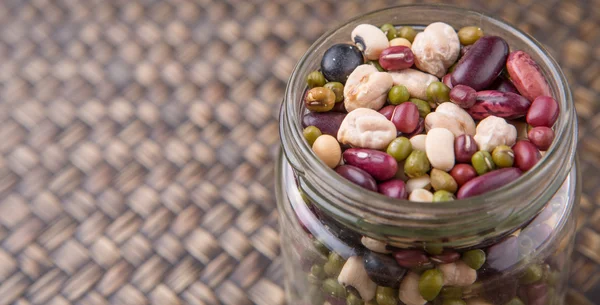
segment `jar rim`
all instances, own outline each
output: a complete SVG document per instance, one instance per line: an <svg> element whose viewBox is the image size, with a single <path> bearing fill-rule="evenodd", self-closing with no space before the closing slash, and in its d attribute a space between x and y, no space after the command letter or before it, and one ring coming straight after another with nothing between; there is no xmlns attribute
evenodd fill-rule
<svg viewBox="0 0 600 305"><path fill-rule="evenodd" d="M554 193L565 179L574 160L577 135L575 110L570 89L565 76L556 62L545 48L531 36L505 22L475 11L449 5L429 4L411 4L395 6L374 11L356 17L328 31L315 41L300 60L294 69L286 87L285 98L281 111L280 131L285 155L297 172L303 176L308 168L312 173L310 180L319 179L318 188L313 184L307 188L309 192L319 193L325 187L330 187L332 194L331 202L324 202L325 208L341 219L374 219L378 222L392 224L398 219L419 221L426 220L441 223L450 219L478 213L501 213L500 209L511 210L527 207L512 200L516 196L535 186L534 180L544 181L549 184L544 189L554 189ZM333 170L323 165L303 138L300 114L294 101L298 84L304 82L302 71L315 54L316 50L327 42L329 38L356 22L372 19L385 12L412 9L426 10L447 13L478 15L481 20L493 25L513 35L540 56L542 62L538 62L551 86L560 109L559 117L554 126L556 136L551 146L539 162L515 181L495 190L478 196L447 202L424 203L390 198L375 192L368 192L340 176ZM544 192L540 191L537 197L542 197ZM567 165L567 170L558 170ZM542 206L538 204L538 212ZM535 206L528 209L534 210Z"/></svg>

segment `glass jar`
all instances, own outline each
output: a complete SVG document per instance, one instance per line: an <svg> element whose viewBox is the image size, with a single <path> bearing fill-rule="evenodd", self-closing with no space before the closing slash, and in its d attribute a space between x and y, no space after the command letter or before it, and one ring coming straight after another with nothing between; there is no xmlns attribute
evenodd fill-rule
<svg viewBox="0 0 600 305"><path fill-rule="evenodd" d="M281 229L281 243L286 275L285 284L288 304L337 305L374 304L383 305L391 304L424 305L419 291L434 293L442 270L444 287L438 295L426 304L511 305L525 304L530 305L563 304L574 237L574 210L579 198L578 173L575 155L577 126L573 102L567 82L558 65L536 40L509 25L476 12L441 5L408 5L379 10L356 18L325 34L310 47L296 67L289 81L280 114L280 130L282 150L277 163L276 189ZM561 110L555 127L556 139L539 163L515 182L484 195L458 201L425 203L393 199L361 189L322 164L302 136L301 118L305 111L302 100L308 73L319 68L320 58L330 45L349 41L352 28L363 23L378 25L388 23L421 27L436 21L448 23L457 29L464 26L477 25L488 35L502 36L513 50L524 50L536 60L547 79Z"/></svg>

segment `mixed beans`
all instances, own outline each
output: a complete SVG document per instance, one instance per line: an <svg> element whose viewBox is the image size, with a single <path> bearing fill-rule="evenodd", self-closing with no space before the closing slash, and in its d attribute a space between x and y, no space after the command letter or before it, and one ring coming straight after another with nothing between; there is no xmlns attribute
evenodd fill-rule
<svg viewBox="0 0 600 305"><path fill-rule="evenodd" d="M482 29L471 25L457 31L448 24L437 22L429 25L420 33L410 26L396 27L388 23L379 27L362 23L351 32L352 43L332 45L323 55L320 69L308 74L304 104L307 111L302 120L304 137L318 158L342 177L367 190L393 198L421 202L442 202L482 195L517 180L537 163L556 137L552 128L560 110L538 65L527 53L517 50L512 51L505 40L497 36L486 36ZM346 305L419 305L430 304L453 305L546 305L550 280L554 273L548 262L530 263L521 273L512 293L493 292L485 295L472 294L470 287L485 278L506 270L546 238L553 228L544 222L549 218L540 216L533 222L540 222L526 231L519 231L490 246L462 251L426 246L421 249L407 249L393 246L369 237L350 234L353 243L362 250L349 257L344 257L315 239L314 246L324 260L305 255L312 304ZM333 220L326 225L335 228Z"/></svg>
<svg viewBox="0 0 600 305"><path fill-rule="evenodd" d="M378 27L362 23L351 32L352 44L337 44L329 48L323 56L320 69L307 75L308 90L303 101L308 112L303 119L305 137L317 156L329 167L345 178L367 189L395 198L421 201L454 200L480 195L503 186L517 179L536 164L553 143L555 134L552 128L559 115L558 103L552 98L549 86L535 61L525 52L518 50L511 52L507 42L497 36L486 36L480 28L471 25L456 31L445 23L435 22L418 34L412 27L397 28L389 24ZM431 182L407 192L406 184L429 175ZM527 132L524 138L518 138L517 125L526 124Z"/></svg>

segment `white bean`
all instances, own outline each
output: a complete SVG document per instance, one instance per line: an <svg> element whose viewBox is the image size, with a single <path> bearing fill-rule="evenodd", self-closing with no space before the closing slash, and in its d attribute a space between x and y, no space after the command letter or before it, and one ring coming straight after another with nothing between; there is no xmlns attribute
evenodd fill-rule
<svg viewBox="0 0 600 305"><path fill-rule="evenodd" d="M453 168L455 163L454 146L454 134L447 129L443 128L434 128L428 131L426 142L426 153L432 167L448 172Z"/></svg>
<svg viewBox="0 0 600 305"><path fill-rule="evenodd" d="M407 89L411 97L427 100L428 99L426 91L428 86L433 82L440 80L437 77L414 69L407 69L401 70L399 71L389 72L393 79L393 85L404 85Z"/></svg>
<svg viewBox="0 0 600 305"><path fill-rule="evenodd" d="M367 59L372 60L377 60L382 51L388 47L389 47L389 42L385 33L375 26L370 24L360 24L352 31L351 36L352 39L357 46L363 53Z"/></svg>
<svg viewBox="0 0 600 305"><path fill-rule="evenodd" d="M380 241L369 237L364 235L361 239L361 243L367 248L372 251L379 253L383 253L386 254L391 253L391 251L387 249L387 247L386 243Z"/></svg>
<svg viewBox="0 0 600 305"><path fill-rule="evenodd" d="M477 126L474 138L480 150L484 150L490 152L496 147L502 145L512 146L516 143L517 131L513 125L509 124L502 118L494 116L490 116L480 121Z"/></svg>
<svg viewBox="0 0 600 305"><path fill-rule="evenodd" d="M425 175L407 180L406 185L405 185L407 193L411 194L414 190L418 189L422 189L429 190L431 189L431 183L430 176L426 174Z"/></svg>
<svg viewBox="0 0 600 305"><path fill-rule="evenodd" d="M337 136L338 141L343 144L348 144L355 147L377 149L384 149L392 140L396 138L397 132L394 124L390 121L382 114L374 110L366 108L359 108L346 115L340 126Z"/></svg>
<svg viewBox="0 0 600 305"><path fill-rule="evenodd" d="M388 92L394 84L392 78L387 72L379 72L373 65L360 65L350 75L344 87L344 105L347 111L350 112L358 108L368 108L378 110L385 104Z"/></svg>
<svg viewBox="0 0 600 305"><path fill-rule="evenodd" d="M408 198L410 201L421 202L432 202L433 200L433 195L430 191L423 189L415 189L410 193Z"/></svg>
<svg viewBox="0 0 600 305"><path fill-rule="evenodd" d="M426 134L420 134L418 135L416 135L410 138L410 140L413 150L416 150L425 151Z"/></svg>
<svg viewBox="0 0 600 305"><path fill-rule="evenodd" d="M416 273L410 271L405 276L402 281L400 285L399 292L399 300L408 305L423 305L428 302L420 295L419 288L419 282L420 276Z"/></svg>
<svg viewBox="0 0 600 305"><path fill-rule="evenodd" d="M435 110L435 111L428 114L425 119L425 129L428 130L435 128L445 128L449 130L457 137L463 134L467 134L472 136L475 135L476 127L474 120L466 111L455 104L450 102L446 102L439 105Z"/></svg>
<svg viewBox="0 0 600 305"><path fill-rule="evenodd" d="M427 26L424 31L416 35L411 48L415 57L415 65L421 70L427 72L436 76L441 77L445 75L447 70L458 58L460 51L460 44L458 36L456 32L450 25L440 22L436 22Z"/></svg>
<svg viewBox="0 0 600 305"><path fill-rule="evenodd" d="M462 261L459 260L453 263L439 265L439 269L442 271L443 275L444 282L444 286L452 286L465 287L470 285L474 283L477 278L477 271L471 268Z"/></svg>

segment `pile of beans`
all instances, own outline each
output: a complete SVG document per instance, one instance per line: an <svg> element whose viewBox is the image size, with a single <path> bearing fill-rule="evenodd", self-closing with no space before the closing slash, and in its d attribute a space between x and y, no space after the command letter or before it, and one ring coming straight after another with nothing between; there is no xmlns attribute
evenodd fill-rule
<svg viewBox="0 0 600 305"><path fill-rule="evenodd" d="M352 33L353 44L337 44L330 47L322 57L321 69L307 75L308 88L303 101L308 111L303 117L304 135L314 152L325 164L350 181L365 188L394 198L425 202L447 201L480 195L514 181L538 162L554 140L553 126L559 115L558 103L551 97L550 87L536 63L527 53L518 50L510 52L508 44L499 36L486 36L478 27L464 27L457 32L449 25L439 22L428 25L420 34L410 27L396 28L388 23L380 28L367 24L358 25Z"/></svg>
<svg viewBox="0 0 600 305"><path fill-rule="evenodd" d="M477 196L501 187L517 179L536 164L554 141L553 126L559 115L558 103L552 98L549 85L532 57L520 50L510 51L508 44L499 36L485 36L480 28L471 25L458 31L443 22L429 24L421 33L408 26L397 28L389 23L379 27L368 24L358 25L351 34L352 44L334 44L323 55L320 69L307 75L307 89L303 99L307 111L303 117L304 137L316 155L338 174L363 188L394 198L422 202L440 202ZM429 304L452 305L546 305L547 295L545 282L552 274L548 264L530 264L515 282L515 292L519 282L519 294L490 293L490 298L468 296L463 289L472 285L481 277L506 270L549 236L553 227L544 223L550 216L536 217L537 224L524 233L514 234L489 247L462 252L434 247L419 249L399 249L368 237L359 237L362 254L345 258L315 240L315 248L327 259L319 261L306 254L308 278L313 288L311 304L348 305L420 305Z"/></svg>

